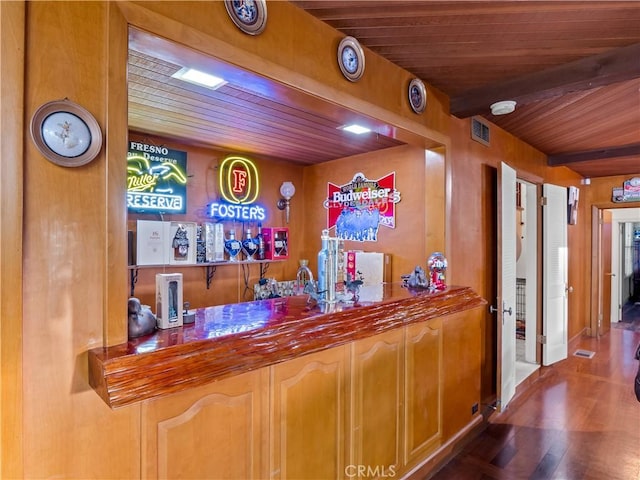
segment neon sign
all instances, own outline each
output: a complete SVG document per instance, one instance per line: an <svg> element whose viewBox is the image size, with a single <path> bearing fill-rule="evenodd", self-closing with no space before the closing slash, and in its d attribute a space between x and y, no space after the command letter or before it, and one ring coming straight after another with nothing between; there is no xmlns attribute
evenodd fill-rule
<svg viewBox="0 0 640 480"><path fill-rule="evenodd" d="M225 220L254 221L263 221L266 217L266 211L264 207L254 203L259 193L259 178L257 166L250 160L244 157L230 155L223 160L219 167L219 189L223 202L212 202L209 206L209 216Z"/></svg>
<svg viewBox="0 0 640 480"><path fill-rule="evenodd" d="M259 192L259 177L257 168L252 161L243 157L235 156L228 156L221 163L219 169L219 182L220 192L223 199L230 203L237 204L248 204L252 203L257 199Z"/></svg>
<svg viewBox="0 0 640 480"><path fill-rule="evenodd" d="M245 221L263 221L266 217L266 212L264 208L256 204L250 205L243 205L231 204L220 202L214 202L209 205L209 216L223 219Z"/></svg>
<svg viewBox="0 0 640 480"><path fill-rule="evenodd" d="M401 201L400 192L395 189L395 171L375 180L371 180L365 177L363 173L356 173L350 182L339 186L328 181L327 190L327 198L324 202L324 206L327 210L327 228L335 227L336 236L343 239L357 241L377 241L378 227L383 226L390 228L395 228L395 204Z"/></svg>
<svg viewBox="0 0 640 480"><path fill-rule="evenodd" d="M186 152L173 150L163 146L150 145L131 141L127 158L127 210L138 212L157 212L186 213Z"/></svg>

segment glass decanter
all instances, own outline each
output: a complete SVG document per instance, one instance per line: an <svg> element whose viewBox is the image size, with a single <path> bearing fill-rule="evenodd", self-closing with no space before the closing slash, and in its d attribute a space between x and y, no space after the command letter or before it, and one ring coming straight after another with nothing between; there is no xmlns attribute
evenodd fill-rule
<svg viewBox="0 0 640 480"><path fill-rule="evenodd" d="M229 236L226 240L225 238L224 247L229 257L228 261L235 262L239 261L238 256L242 248L241 242L236 239L234 230L229 230Z"/></svg>
<svg viewBox="0 0 640 480"><path fill-rule="evenodd" d="M253 238L250 228L249 230L248 228L245 234L245 237L242 242L242 250L246 257L246 260L252 261L256 259L254 257L258 249L258 245L257 238Z"/></svg>

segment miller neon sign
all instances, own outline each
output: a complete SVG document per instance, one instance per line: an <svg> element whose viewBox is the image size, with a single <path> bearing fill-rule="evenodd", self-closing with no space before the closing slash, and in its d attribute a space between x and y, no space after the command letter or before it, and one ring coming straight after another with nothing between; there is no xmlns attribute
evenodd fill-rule
<svg viewBox="0 0 640 480"><path fill-rule="evenodd" d="M150 145L131 141L127 158L127 210L138 212L155 212L186 213L186 186L187 182L186 169L186 152L173 150L163 146Z"/></svg>
<svg viewBox="0 0 640 480"><path fill-rule="evenodd" d="M225 220L254 221L263 221L266 217L266 210L261 206L254 203L259 194L259 176L257 167L252 161L244 157L230 155L223 160L219 167L219 189L223 202L212 202L209 206L209 216Z"/></svg>

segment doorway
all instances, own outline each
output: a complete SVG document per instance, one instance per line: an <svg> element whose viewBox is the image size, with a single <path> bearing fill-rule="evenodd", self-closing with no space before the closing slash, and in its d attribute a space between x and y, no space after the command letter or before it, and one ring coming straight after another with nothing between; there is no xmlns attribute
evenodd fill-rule
<svg viewBox="0 0 640 480"><path fill-rule="evenodd" d="M634 328L635 323L640 324L640 208L610 209L612 226L611 253L611 319L613 326L620 328Z"/></svg>
<svg viewBox="0 0 640 480"><path fill-rule="evenodd" d="M537 191L536 185L517 179L516 170L502 161L498 169L497 184L497 280L497 289L496 306L491 306L490 311L496 314L497 354L496 374L497 378L497 406L500 411L506 408L515 394L516 387L538 369L536 350L539 327L537 319L539 301L538 296L538 243L539 233Z"/></svg>
<svg viewBox="0 0 640 480"><path fill-rule="evenodd" d="M537 252L538 248L537 233L537 188L534 184L521 180L517 180L516 187L516 349L516 385L521 383L540 367L537 357L537 334L538 330L537 319L537 286L538 282L537 267Z"/></svg>

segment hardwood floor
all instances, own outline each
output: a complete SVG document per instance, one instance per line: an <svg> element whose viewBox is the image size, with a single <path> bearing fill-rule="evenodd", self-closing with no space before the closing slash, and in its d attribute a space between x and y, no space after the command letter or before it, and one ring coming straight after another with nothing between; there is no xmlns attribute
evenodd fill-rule
<svg viewBox="0 0 640 480"><path fill-rule="evenodd" d="M638 368L638 361L634 359L635 350L640 340L640 332L612 328L608 334L598 339L584 336L569 346L569 358L552 366L539 369L525 391L518 393L505 412L491 414L487 428L436 474L426 478L433 480L553 479L568 480L640 480L640 403L636 400L633 389L633 381ZM592 359L573 356L577 349L595 351Z"/></svg>

